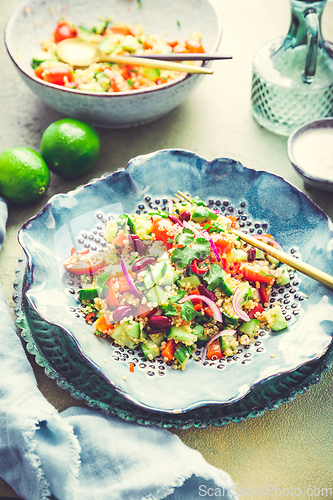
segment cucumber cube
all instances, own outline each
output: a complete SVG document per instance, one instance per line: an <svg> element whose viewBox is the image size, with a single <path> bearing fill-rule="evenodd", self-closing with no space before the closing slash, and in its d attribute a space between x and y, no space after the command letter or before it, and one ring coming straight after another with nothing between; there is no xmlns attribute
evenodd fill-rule
<svg viewBox="0 0 333 500"><path fill-rule="evenodd" d="M172 326L168 335L168 338L172 338L172 339L184 342L191 344L195 343L197 339L197 335L188 331L189 330L185 327L179 326L181 327Z"/></svg>

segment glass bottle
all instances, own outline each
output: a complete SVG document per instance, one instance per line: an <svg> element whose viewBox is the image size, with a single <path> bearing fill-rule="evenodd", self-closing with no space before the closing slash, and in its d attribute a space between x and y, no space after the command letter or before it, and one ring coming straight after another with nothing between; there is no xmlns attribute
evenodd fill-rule
<svg viewBox="0 0 333 500"><path fill-rule="evenodd" d="M291 24L286 38L279 38L271 41L258 50L253 61L252 89L251 93L252 111L254 117L258 123L271 131L283 135L288 135L297 127L316 118L333 116L333 44L323 40L321 33L321 19L326 0L290 0L291 10Z"/></svg>

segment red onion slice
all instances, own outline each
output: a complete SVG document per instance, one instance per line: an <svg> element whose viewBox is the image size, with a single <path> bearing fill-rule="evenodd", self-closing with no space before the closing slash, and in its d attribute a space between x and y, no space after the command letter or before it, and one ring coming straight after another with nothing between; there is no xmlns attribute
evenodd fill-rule
<svg viewBox="0 0 333 500"><path fill-rule="evenodd" d="M183 226L187 228L188 229L192 230L196 237L201 236L201 232L190 223L186 221L183 221Z"/></svg>
<svg viewBox="0 0 333 500"><path fill-rule="evenodd" d="M141 296L138 291L135 287L134 283L128 272L126 268L125 262L124 261L122 257L120 260L122 270L126 280L132 292L137 298L141 298Z"/></svg>
<svg viewBox="0 0 333 500"><path fill-rule="evenodd" d="M216 321L223 322L221 312L219 308L214 301L203 295L193 294L194 295L189 295L185 297L184 297L177 302L182 303L188 300L197 299L199 299L206 303L209 306L213 313L213 317Z"/></svg>
<svg viewBox="0 0 333 500"><path fill-rule="evenodd" d="M271 244L274 248L281 250L283 253L284 251L283 247L277 242L277 241L270 237L265 235L255 234L257 235L252 235L252 237L261 241L262 241L267 244Z"/></svg>
<svg viewBox="0 0 333 500"><path fill-rule="evenodd" d="M216 247L214 242L213 241L210 237L208 233L206 233L208 237L208 239L205 235L205 237L209 242L217 260L219 263L221 260L221 258L219 253Z"/></svg>
<svg viewBox="0 0 333 500"><path fill-rule="evenodd" d="M172 221L175 224L181 226L179 227L183 227L183 223L176 217L172 215L168 215L168 219Z"/></svg>
<svg viewBox="0 0 333 500"><path fill-rule="evenodd" d="M204 348L202 354L202 363L204 363L206 359L206 356L209 345L213 342L219 338L224 335L234 335L236 332L237 331L233 329L229 329L227 330L223 330L214 335L207 343Z"/></svg>
<svg viewBox="0 0 333 500"><path fill-rule="evenodd" d="M246 322L250 321L250 319L246 312L242 310L240 305L243 300L243 296L241 291L239 287L237 287L234 293L232 300L232 306L235 313L240 319Z"/></svg>

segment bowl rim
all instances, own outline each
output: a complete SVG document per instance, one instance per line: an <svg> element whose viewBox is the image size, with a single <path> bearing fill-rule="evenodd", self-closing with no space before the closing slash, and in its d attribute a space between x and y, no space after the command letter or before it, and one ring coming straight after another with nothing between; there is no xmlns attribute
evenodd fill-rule
<svg viewBox="0 0 333 500"><path fill-rule="evenodd" d="M330 180L323 177L319 177L310 174L304 170L302 168L296 160L293 153L293 149L294 141L305 132L312 129L316 129L333 128L333 117L326 117L310 121L300 126L292 132L288 139L287 144L287 152L290 162L295 169L303 178L307 179L310 183L324 184L328 186L333 186L333 181Z"/></svg>
<svg viewBox="0 0 333 500"><path fill-rule="evenodd" d="M42 87L45 86L51 89L55 89L63 92L80 96L101 97L111 99L123 96L135 96L160 91L166 88L172 87L183 81L200 76L197 74L188 74L184 77L181 76L174 80L165 84L141 89L112 93L80 90L68 88L41 80L34 75L31 75L25 71L21 64L14 58L9 47L9 29L11 24L14 20L16 13L22 10L26 5L26 0L22 0L11 13L6 22L4 32L4 43L9 56L16 68L27 77L31 81L38 84ZM210 0L203 0L208 4L209 4L215 14L217 21L217 34L213 49L212 48L211 53L216 53L221 42L223 29L221 17L215 7ZM210 63L209 61L205 61L200 67L205 67Z"/></svg>

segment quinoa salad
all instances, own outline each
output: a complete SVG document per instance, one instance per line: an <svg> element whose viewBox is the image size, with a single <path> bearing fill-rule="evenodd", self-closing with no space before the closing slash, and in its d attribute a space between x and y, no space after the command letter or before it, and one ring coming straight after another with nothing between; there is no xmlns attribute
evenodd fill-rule
<svg viewBox="0 0 333 500"><path fill-rule="evenodd" d="M127 64L119 64L103 62L95 63L84 69L75 69L68 64L61 62L57 57L57 44L63 40L70 38L77 38L97 45L101 52L105 54L122 55L134 55L139 56L151 54L186 53L204 53L200 33L190 34L188 39L183 41L173 40L166 40L162 37L152 34L146 34L142 26L138 25L129 25L117 22L113 23L111 19L103 19L90 29L72 24L65 19L60 19L51 38L41 41L41 52L32 56L32 66L37 77L47 82L62 86L67 88L85 91L116 93L130 91L159 86L187 75L181 71L181 62L179 71L165 70ZM186 64L196 64L191 61Z"/></svg>
<svg viewBox="0 0 333 500"><path fill-rule="evenodd" d="M111 340L120 346L140 350L148 361L160 356L175 369L184 370L189 359L196 350L202 348L202 361L232 357L238 350L238 346L246 346L254 342L260 328L270 331L279 331L287 328L287 323L280 305L269 300L273 285L280 287L290 282L288 268L272 257L246 243L231 231L237 227L237 219L232 216L225 216L208 207L198 196L189 201L170 202L169 210L159 210L141 214L125 214L112 218L107 222L104 234L107 246L97 253L89 249L80 252L73 248L70 257L63 262L66 269L81 279L78 294L81 309L87 323L93 325L95 335ZM255 236L273 247L281 248L272 235L260 235Z"/></svg>

